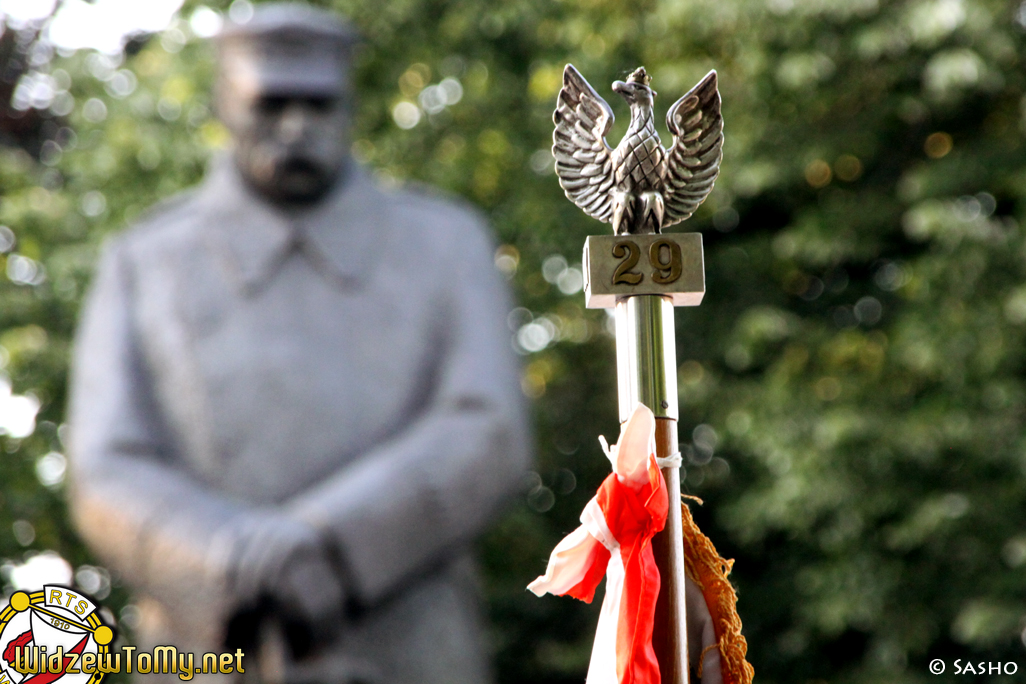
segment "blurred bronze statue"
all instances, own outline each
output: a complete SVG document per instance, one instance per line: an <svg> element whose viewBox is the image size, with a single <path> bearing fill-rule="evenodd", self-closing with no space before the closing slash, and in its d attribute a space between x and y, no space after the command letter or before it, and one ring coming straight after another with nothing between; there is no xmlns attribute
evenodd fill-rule
<svg viewBox="0 0 1026 684"><path fill-rule="evenodd" d="M71 512L92 551L131 586L141 615L135 634L142 648L167 643L199 653L243 646L248 677L264 682L474 684L491 680L478 619L475 578L468 547L513 492L528 462L525 421L506 323L507 295L494 269L488 232L479 214L429 195L380 189L348 156L354 99L349 68L355 33L333 15L304 5L261 5L246 24L228 24L218 39L217 113L235 140L231 154L215 160L202 186L166 202L106 246L82 320L76 346L71 393Z"/></svg>
<svg viewBox="0 0 1026 684"><path fill-rule="evenodd" d="M604 141L615 119L608 104L572 65L567 63L554 117L555 125L553 151L556 172L567 197L595 219L611 223L616 235L661 233L661 229L689 218L710 192L718 175L722 152L722 122L716 72L712 71L697 85L669 108L666 123L674 138L670 150L664 148L655 129L653 109L655 92L650 86L651 79L643 67L637 68L625 81L615 81L612 86L630 105L631 119L628 131L615 150Z"/></svg>

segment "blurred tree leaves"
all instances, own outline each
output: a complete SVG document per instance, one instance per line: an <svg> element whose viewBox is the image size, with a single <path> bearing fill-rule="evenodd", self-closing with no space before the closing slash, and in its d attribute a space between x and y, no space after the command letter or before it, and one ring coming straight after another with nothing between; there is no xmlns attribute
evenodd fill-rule
<svg viewBox="0 0 1026 684"><path fill-rule="evenodd" d="M581 682L586 668L597 607L523 592L608 470L595 436L616 434L614 350L605 313L584 310L577 275L584 236L606 232L564 198L550 170L551 111L565 62L574 62L618 113L612 143L626 130L627 110L607 85L642 63L653 73L659 112L713 68L721 74L727 154L716 190L685 228L705 235L708 295L700 308L677 311L682 453L686 454L686 490L707 500L695 516L726 555L735 556L741 615L760 682L918 682L932 657L1019 660L1026 617L1026 442L1023 437L1026 286L1023 29L1026 14L1015 2L942 0L727 0L393 1L342 0L319 3L348 13L367 39L358 59L359 120L354 153L386 182L426 182L471 200L488 211L501 244L495 263L509 276L520 306L509 315L511 343L524 354L523 389L534 401L539 461L515 508L481 545L501 681ZM76 566L89 561L64 519L59 486L40 487L36 465L45 454L60 450L67 355L78 305L100 240L131 223L147 206L199 180L207 157L227 143L210 110L211 56L186 21L202 4L189 0L177 25L148 40L137 39L128 56L60 55L39 68L54 80L51 111L67 111L37 160L16 149L0 149L0 220L18 239L0 262L0 360L16 394L32 393L42 404L35 434L22 440L0 438L0 530L26 520L36 532L33 541L0 533L0 557L20 561L27 550L56 549Z"/></svg>

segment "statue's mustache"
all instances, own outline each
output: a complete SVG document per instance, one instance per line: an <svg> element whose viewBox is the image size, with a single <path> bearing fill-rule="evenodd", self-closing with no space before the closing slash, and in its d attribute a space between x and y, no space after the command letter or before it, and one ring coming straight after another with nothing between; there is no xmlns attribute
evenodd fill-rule
<svg viewBox="0 0 1026 684"><path fill-rule="evenodd" d="M252 167L256 175L264 179L270 180L285 176L304 175L321 176L331 171L317 161L315 156L307 150L305 145L293 145L289 146L273 144L264 144L256 147L253 151L251 157Z"/></svg>

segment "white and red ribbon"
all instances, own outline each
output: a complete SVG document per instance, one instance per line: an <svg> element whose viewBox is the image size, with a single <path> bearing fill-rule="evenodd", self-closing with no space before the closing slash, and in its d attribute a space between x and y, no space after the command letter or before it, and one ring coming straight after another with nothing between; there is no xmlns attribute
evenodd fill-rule
<svg viewBox="0 0 1026 684"><path fill-rule="evenodd" d="M548 593L571 596L590 603L602 578L606 576L606 588L587 677L588 684L660 684L660 675L652 644L654 616L660 581L651 546L651 538L664 527L668 512L668 494L655 455L655 416L646 406L640 404L622 428L619 443L606 451L614 468L582 513L580 527L562 540L552 551L545 574L527 587L538 596Z"/></svg>

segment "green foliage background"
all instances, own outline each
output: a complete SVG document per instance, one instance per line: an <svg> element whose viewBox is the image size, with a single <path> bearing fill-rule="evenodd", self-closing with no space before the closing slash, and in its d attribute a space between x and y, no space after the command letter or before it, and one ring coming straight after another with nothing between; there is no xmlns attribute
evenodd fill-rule
<svg viewBox="0 0 1026 684"><path fill-rule="evenodd" d="M702 307L676 310L682 449L687 455L685 490L706 500L695 516L726 556L737 558L734 575L751 658L760 682L935 682L926 665L931 658L1017 661L1026 672L1021 634L1026 624L1026 441L1023 434L1026 276L1026 98L1024 12L1013 2L945 0L557 0L392 0L319 2L349 14L367 39L357 67L361 100L355 153L387 181L424 181L470 199L487 211L506 254L520 256L511 283L521 306L510 329L544 317L560 334L547 348L524 356L524 389L534 402L539 465L515 509L481 544L500 681L581 682L598 607L524 592L608 470L595 436L617 434L613 346L603 311L584 311L582 294L565 295L542 275L544 259L561 254L573 267L586 236L607 231L567 201L543 163L563 64L571 61L612 104L619 117L610 140L616 143L630 117L607 85L641 63L653 74L659 114L713 67L719 71L727 139L721 176L713 195L684 228L704 232L708 291ZM15 149L0 149L0 220L17 234L16 252L45 266L47 279L34 287L0 278L0 358L17 394L32 393L42 401L37 432L21 441L0 437L0 557L20 562L29 553L53 548L77 566L90 560L66 522L60 488L38 485L36 459L61 447L67 359L78 307L99 243L157 200L200 180L206 159L226 138L209 113L210 53L182 21L115 67L134 73L139 86L124 98L111 86L111 65L85 53L56 57L45 69L66 71L76 104L55 150L40 163ZM393 122L391 108L449 75L463 83L463 100L403 131ZM9 532L17 519L34 525L35 539L24 548ZM82 109L91 97L105 103L106 118L89 122ZM200 4L189 0L181 13L187 18ZM114 606L127 599L115 585Z"/></svg>

